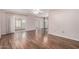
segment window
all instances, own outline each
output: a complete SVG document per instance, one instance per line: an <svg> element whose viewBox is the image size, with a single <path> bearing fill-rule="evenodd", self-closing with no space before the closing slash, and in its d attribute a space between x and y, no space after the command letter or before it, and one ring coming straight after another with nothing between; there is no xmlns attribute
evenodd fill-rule
<svg viewBox="0 0 79 59"><path fill-rule="evenodd" d="M19 30L24 29L25 29L26 20L24 19L17 18L15 21L15 29L17 30L21 29Z"/></svg>
<svg viewBox="0 0 79 59"><path fill-rule="evenodd" d="M21 20L16 20L16 28L21 28Z"/></svg>

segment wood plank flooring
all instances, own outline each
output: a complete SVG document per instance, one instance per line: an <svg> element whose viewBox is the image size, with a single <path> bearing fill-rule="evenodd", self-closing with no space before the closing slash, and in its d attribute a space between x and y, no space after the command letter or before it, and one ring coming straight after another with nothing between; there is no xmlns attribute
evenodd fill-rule
<svg viewBox="0 0 79 59"><path fill-rule="evenodd" d="M0 48L3 49L76 49L74 48L78 49L79 47L79 41L76 41L64 38L52 35L44 35L44 34L41 30L41 32L32 31L24 32L26 31L19 32L19 31L13 34L9 34L5 35L4 34L0 40Z"/></svg>

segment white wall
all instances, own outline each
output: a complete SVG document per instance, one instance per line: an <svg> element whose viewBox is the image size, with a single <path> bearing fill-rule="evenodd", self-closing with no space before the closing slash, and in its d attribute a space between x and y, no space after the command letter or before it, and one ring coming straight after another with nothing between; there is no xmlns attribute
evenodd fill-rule
<svg viewBox="0 0 79 59"><path fill-rule="evenodd" d="M1 16L0 18L0 39L1 37Z"/></svg>
<svg viewBox="0 0 79 59"><path fill-rule="evenodd" d="M44 22L43 18L35 18L35 26L39 28L44 28Z"/></svg>
<svg viewBox="0 0 79 59"><path fill-rule="evenodd" d="M14 28L13 26L16 26L14 25L13 24L13 22L15 22L15 17L16 18L21 18L25 20L26 20L26 26L25 27L26 31L35 30L38 25L39 28L43 28L43 18L36 17L32 16L24 16L20 15L22 16L18 15L13 15L15 16L11 18L14 19L14 20L13 19L11 25L12 23L12 26L11 27Z"/></svg>
<svg viewBox="0 0 79 59"><path fill-rule="evenodd" d="M10 32L13 33L15 32L15 16L13 14L10 18Z"/></svg>
<svg viewBox="0 0 79 59"><path fill-rule="evenodd" d="M35 30L35 19L34 18L36 17L28 16L24 18L26 19L26 31L33 30Z"/></svg>
<svg viewBox="0 0 79 59"><path fill-rule="evenodd" d="M16 19L17 17L22 18L25 20L26 20L26 31L35 30L37 28L35 27L43 28L43 18L39 17L29 16L24 16L14 15ZM15 20L11 21L14 22L14 21Z"/></svg>
<svg viewBox="0 0 79 59"><path fill-rule="evenodd" d="M71 39L79 41L79 10L53 10L55 11L50 11L49 14L49 28L48 33L54 35L61 36L62 37L71 38Z"/></svg>
<svg viewBox="0 0 79 59"><path fill-rule="evenodd" d="M9 23L10 19L10 15L5 13L0 13L1 27L0 25L1 29L1 34L3 35L4 34L11 33L9 32L10 30L10 26L9 28L10 24L10 21Z"/></svg>
<svg viewBox="0 0 79 59"><path fill-rule="evenodd" d="M0 27L1 31L1 33L2 35L15 32L15 19L16 17L20 17L26 20L26 31L33 30L37 29L36 28L36 24L37 26L36 21L36 20L40 20L41 22L40 21L40 26L43 27L42 24L42 18L35 17L33 16L29 16L19 15L13 14L2 12L0 12L0 18L1 22L0 20L1 27L0 25L1 29Z"/></svg>

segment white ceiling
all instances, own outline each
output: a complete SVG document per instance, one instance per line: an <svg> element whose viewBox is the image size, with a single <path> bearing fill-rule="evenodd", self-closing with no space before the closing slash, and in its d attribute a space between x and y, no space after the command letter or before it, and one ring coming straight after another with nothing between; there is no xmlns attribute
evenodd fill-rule
<svg viewBox="0 0 79 59"><path fill-rule="evenodd" d="M49 10L47 9L41 9L39 10L43 12L40 13L36 15L34 14L33 13L33 9L2 9L2 11L13 13L21 14L28 15L34 15L40 17L48 17L48 14Z"/></svg>

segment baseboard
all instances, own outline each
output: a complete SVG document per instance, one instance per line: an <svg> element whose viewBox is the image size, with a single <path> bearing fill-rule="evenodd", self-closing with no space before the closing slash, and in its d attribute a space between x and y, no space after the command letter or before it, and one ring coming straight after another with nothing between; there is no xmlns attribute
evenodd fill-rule
<svg viewBox="0 0 79 59"><path fill-rule="evenodd" d="M50 35L55 35L56 36L65 38L77 41L79 41L79 39L78 39L71 37L61 35L53 33L49 34Z"/></svg>
<svg viewBox="0 0 79 59"><path fill-rule="evenodd" d="M5 35L14 34L12 33L9 33L5 34L1 34L1 36Z"/></svg>

